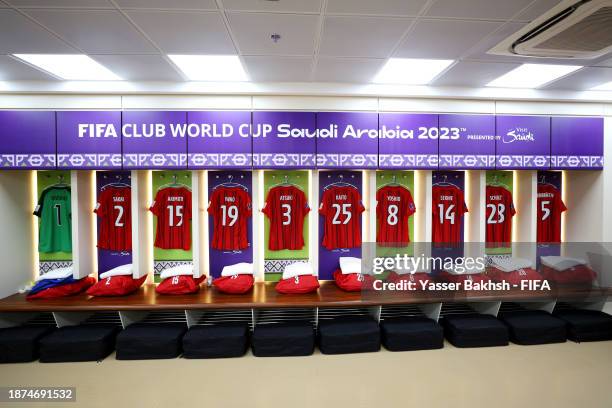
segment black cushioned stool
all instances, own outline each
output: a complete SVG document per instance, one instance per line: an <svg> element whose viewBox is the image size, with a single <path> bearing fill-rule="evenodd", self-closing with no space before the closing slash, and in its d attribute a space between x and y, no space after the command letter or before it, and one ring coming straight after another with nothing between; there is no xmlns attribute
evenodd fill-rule
<svg viewBox="0 0 612 408"><path fill-rule="evenodd" d="M380 351L380 331L377 323L375 319L369 316L353 316L351 317L341 317L329 320L323 320L319 322L318 333L319 346L320 350L323 354L339 354L369 352Z"/></svg>
<svg viewBox="0 0 612 408"><path fill-rule="evenodd" d="M401 317L386 319L380 323L382 343L387 350L392 351L405 351L435 349L443 348L444 341L443 328L435 321L425 317L416 316L412 317Z"/></svg>
<svg viewBox="0 0 612 408"><path fill-rule="evenodd" d="M530 310L521 310L501 313L498 318L508 326L510 340L514 343L522 345L529 345L558 343L565 342L567 338L566 326L564 321L544 311Z"/></svg>
<svg viewBox="0 0 612 408"><path fill-rule="evenodd" d="M97 361L102 360L114 351L116 337L121 327L113 325L76 325L61 327L40 340L40 362L47 363L64 362Z"/></svg>
<svg viewBox="0 0 612 408"><path fill-rule="evenodd" d="M178 357L182 351L182 339L187 329L186 323L134 323L126 328L117 336L116 355L116 359L120 360L157 359L166 359Z"/></svg>
<svg viewBox="0 0 612 408"><path fill-rule="evenodd" d="M454 346L462 348L479 347L504 346L509 345L509 334L506 325L491 315L480 314L457 315L450 315L444 316L443 321L444 330L446 337Z"/></svg>
<svg viewBox="0 0 612 408"><path fill-rule="evenodd" d="M304 356L311 355L314 351L315 338L314 331L311 323L306 321L289 322L265 324L256 325L252 337L252 350L254 355L260 357L299 356Z"/></svg>
<svg viewBox="0 0 612 408"><path fill-rule="evenodd" d="M248 346L248 340L249 328L247 323L219 323L221 324L196 326L191 327L183 337L183 356L186 358L215 358L238 357L244 355Z"/></svg>
<svg viewBox="0 0 612 408"><path fill-rule="evenodd" d="M574 342L580 342L597 341L612 340L612 316L600 311L574 309L554 311L553 315L565 321L567 326L567 337Z"/></svg>
<svg viewBox="0 0 612 408"><path fill-rule="evenodd" d="M52 332L55 328L54 326L42 325L29 325L25 325L0 329L0 363L14 363L36 361L39 357L39 340L44 336Z"/></svg>

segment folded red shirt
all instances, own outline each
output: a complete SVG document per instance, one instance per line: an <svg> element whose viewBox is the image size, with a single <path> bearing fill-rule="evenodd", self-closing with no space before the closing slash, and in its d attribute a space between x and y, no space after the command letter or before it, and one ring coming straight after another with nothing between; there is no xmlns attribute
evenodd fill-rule
<svg viewBox="0 0 612 408"><path fill-rule="evenodd" d="M75 295L80 293L84 291L88 288L92 286L96 282L95 278L89 276L84 278L78 280L78 281L45 289L32 295L27 295L26 298L27 300L55 298Z"/></svg>
<svg viewBox="0 0 612 408"><path fill-rule="evenodd" d="M168 277L158 284L156 288L156 293L160 294L175 295L195 293L199 291L200 285L205 278L205 276L201 276L195 279L192 275L178 275L176 276Z"/></svg>
<svg viewBox="0 0 612 408"><path fill-rule="evenodd" d="M577 265L560 271L542 264L541 270L542 276L549 281L559 284L589 284L593 282L597 276L596 272L586 265Z"/></svg>
<svg viewBox="0 0 612 408"><path fill-rule="evenodd" d="M275 288L277 292L284 294L301 294L310 293L316 291L320 286L319 282L316 276L312 275L302 275L280 280L277 284Z"/></svg>
<svg viewBox="0 0 612 408"><path fill-rule="evenodd" d="M249 274L240 274L238 275L228 276L224 276L217 278L213 281L213 285L221 292L229 294L242 294L247 292L252 289L254 283L254 279L253 275Z"/></svg>
<svg viewBox="0 0 612 408"><path fill-rule="evenodd" d="M495 267L488 267L486 273L488 277L492 280L496 282L501 282L505 281L512 285L519 285L523 281L538 281L544 279L535 269L531 268L521 268L513 271L507 272L501 270Z"/></svg>
<svg viewBox="0 0 612 408"><path fill-rule="evenodd" d="M143 284L147 277L146 275L140 278L135 279L130 275L121 275L117 276L112 276L98 281L97 283L87 290L87 294L91 296L122 296L130 294L136 291Z"/></svg>
<svg viewBox="0 0 612 408"><path fill-rule="evenodd" d="M373 286L374 278L370 275L366 275L358 273L342 274L341 270L337 269L333 274L334 281L339 288L345 291L352 292L360 291L365 290L371 290Z"/></svg>

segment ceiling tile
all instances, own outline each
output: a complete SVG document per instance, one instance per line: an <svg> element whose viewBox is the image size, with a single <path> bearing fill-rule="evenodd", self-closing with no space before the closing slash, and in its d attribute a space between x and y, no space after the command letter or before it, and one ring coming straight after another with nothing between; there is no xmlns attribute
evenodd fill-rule
<svg viewBox="0 0 612 408"><path fill-rule="evenodd" d="M314 44L318 26L319 17L312 15L299 15L268 13L229 13L229 19L232 31L237 41L237 46L242 54L251 55L314 55ZM273 33L281 34L281 39L276 44L269 38Z"/></svg>
<svg viewBox="0 0 612 408"><path fill-rule="evenodd" d="M55 80L55 78L26 64L13 59L13 58L6 56L0 56L0 81L5 80Z"/></svg>
<svg viewBox="0 0 612 408"><path fill-rule="evenodd" d="M6 2L16 7L31 7L54 8L76 8L80 9L89 8L115 8L109 0L6 0Z"/></svg>
<svg viewBox="0 0 612 408"><path fill-rule="evenodd" d="M452 21L430 20L419 20L410 34L406 37L394 56L399 57L422 58L437 58L452 59L460 57L490 33L499 27L499 23L476 21Z"/></svg>
<svg viewBox="0 0 612 408"><path fill-rule="evenodd" d="M253 11L276 12L311 13L319 13L321 9L321 0L284 0L280 1L260 0L223 0L223 6L226 10L233 11Z"/></svg>
<svg viewBox="0 0 612 408"><path fill-rule="evenodd" d="M412 20L408 19L397 19L377 17L326 17L320 47L320 54L326 56L365 57L384 58L388 56L411 24Z"/></svg>
<svg viewBox="0 0 612 408"><path fill-rule="evenodd" d="M370 82L385 62L385 59L363 58L335 58L321 57L318 61L315 71L314 77L316 81L327 82L347 82L366 83Z"/></svg>
<svg viewBox="0 0 612 408"><path fill-rule="evenodd" d="M115 0L120 8L131 9L148 9L185 10L218 10L215 0Z"/></svg>
<svg viewBox="0 0 612 408"><path fill-rule="evenodd" d="M251 80L261 82L306 82L310 80L310 75L312 63L312 57L278 57L256 56L248 56L244 58L249 74Z"/></svg>
<svg viewBox="0 0 612 408"><path fill-rule="evenodd" d="M0 54L25 53L76 53L77 51L60 40L38 25L13 10L3 8L0 12Z"/></svg>
<svg viewBox="0 0 612 408"><path fill-rule="evenodd" d="M428 0L415 0L411 1L401 0L379 0L375 1L369 0L328 0L326 11L328 13L367 15L405 16L416 16Z"/></svg>
<svg viewBox="0 0 612 408"><path fill-rule="evenodd" d="M425 16L432 17L442 17L472 19L508 20L530 4L534 0L438 0L426 11Z"/></svg>
<svg viewBox="0 0 612 408"><path fill-rule="evenodd" d="M595 86L612 81L612 68L586 67L572 74L553 82L545 87L543 89L559 89L582 90L587 90Z"/></svg>
<svg viewBox="0 0 612 408"><path fill-rule="evenodd" d="M164 52L178 54L235 54L236 52L219 12L166 12L144 11L131 11L127 13L135 22Z"/></svg>
<svg viewBox="0 0 612 408"><path fill-rule="evenodd" d="M563 1L561 0L537 0L523 12L517 17L513 20L522 21L531 21L539 17Z"/></svg>
<svg viewBox="0 0 612 408"><path fill-rule="evenodd" d="M157 51L118 11L106 10L65 10L31 9L26 12L48 28L59 34L62 38L78 47L87 53L107 53L111 54L128 53L149 53Z"/></svg>
<svg viewBox="0 0 612 408"><path fill-rule="evenodd" d="M460 61L455 64L432 84L436 86L475 86L479 87L484 85L504 74L521 65L514 63L493 63L464 61Z"/></svg>
<svg viewBox="0 0 612 408"><path fill-rule="evenodd" d="M91 55L91 57L125 80L144 81L180 81L183 79L180 75L163 57L156 55Z"/></svg>

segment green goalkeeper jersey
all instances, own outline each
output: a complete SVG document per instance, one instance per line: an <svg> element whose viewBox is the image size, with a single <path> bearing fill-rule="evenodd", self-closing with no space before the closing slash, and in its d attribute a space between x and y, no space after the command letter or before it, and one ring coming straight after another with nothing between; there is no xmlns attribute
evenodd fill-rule
<svg viewBox="0 0 612 408"><path fill-rule="evenodd" d="M49 253L54 252L72 252L71 219L71 192L69 186L51 186L43 191L40 197L36 208L33 214L40 218L39 231L39 252Z"/></svg>

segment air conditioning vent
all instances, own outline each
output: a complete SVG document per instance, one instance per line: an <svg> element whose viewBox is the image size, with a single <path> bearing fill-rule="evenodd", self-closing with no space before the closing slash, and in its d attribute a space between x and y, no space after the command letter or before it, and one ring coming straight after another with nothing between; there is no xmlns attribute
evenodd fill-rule
<svg viewBox="0 0 612 408"><path fill-rule="evenodd" d="M550 58L568 58L591 59L604 55L612 51L612 0L567 0L534 21L526 27L489 51L490 54Z"/></svg>

